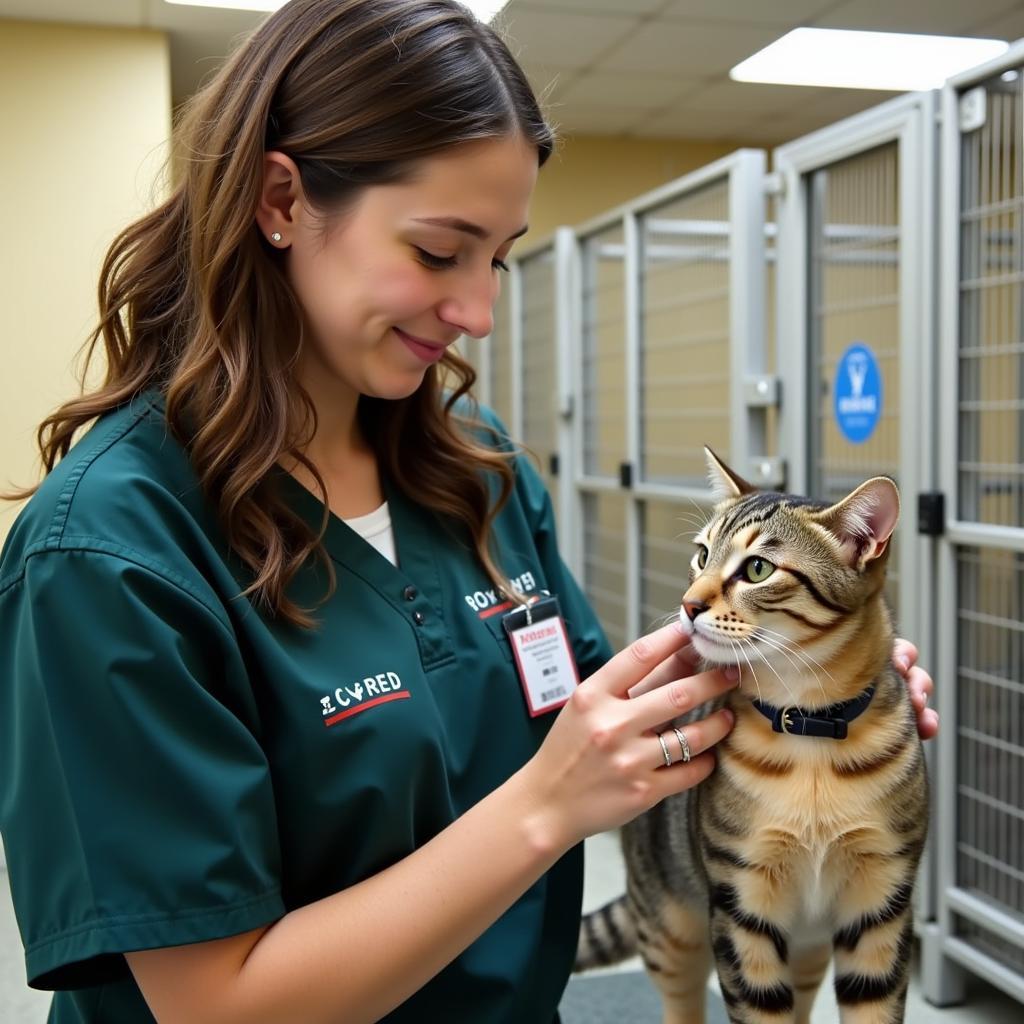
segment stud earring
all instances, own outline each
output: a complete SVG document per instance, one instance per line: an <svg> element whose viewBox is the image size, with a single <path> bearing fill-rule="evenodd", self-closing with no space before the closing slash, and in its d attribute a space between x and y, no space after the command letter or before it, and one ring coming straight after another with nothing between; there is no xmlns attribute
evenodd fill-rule
<svg viewBox="0 0 1024 1024"><path fill-rule="evenodd" d="M282 240L282 236L280 232L273 232L271 236L272 241L279 244Z"/></svg>

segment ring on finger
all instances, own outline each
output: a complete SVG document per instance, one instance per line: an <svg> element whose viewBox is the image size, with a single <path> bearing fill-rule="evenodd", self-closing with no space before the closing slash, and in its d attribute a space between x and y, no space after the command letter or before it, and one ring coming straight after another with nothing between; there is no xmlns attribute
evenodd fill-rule
<svg viewBox="0 0 1024 1024"><path fill-rule="evenodd" d="M658 733L657 736L662 749L664 760L665 767L670 767L672 765L672 761L663 733Z"/></svg>
<svg viewBox="0 0 1024 1024"><path fill-rule="evenodd" d="M683 763L688 763L692 757L691 749L688 741L684 733L678 728L673 727L673 730L679 743L681 751L681 759Z"/></svg>

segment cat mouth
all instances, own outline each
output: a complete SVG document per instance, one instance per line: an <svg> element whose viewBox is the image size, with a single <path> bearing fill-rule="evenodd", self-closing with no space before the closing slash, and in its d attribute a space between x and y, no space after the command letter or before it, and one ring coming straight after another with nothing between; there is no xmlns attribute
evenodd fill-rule
<svg viewBox="0 0 1024 1024"><path fill-rule="evenodd" d="M695 650L707 661L719 664L740 664L740 657L736 642L714 636L698 623L691 623L688 628L691 635L691 643Z"/></svg>

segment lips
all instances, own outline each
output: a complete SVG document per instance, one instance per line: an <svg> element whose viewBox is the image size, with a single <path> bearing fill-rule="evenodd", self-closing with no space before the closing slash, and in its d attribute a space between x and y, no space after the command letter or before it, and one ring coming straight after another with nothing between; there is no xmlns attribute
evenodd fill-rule
<svg viewBox="0 0 1024 1024"><path fill-rule="evenodd" d="M433 363L438 361L444 356L449 344L416 337L396 327L393 329L396 335L411 352L427 363Z"/></svg>

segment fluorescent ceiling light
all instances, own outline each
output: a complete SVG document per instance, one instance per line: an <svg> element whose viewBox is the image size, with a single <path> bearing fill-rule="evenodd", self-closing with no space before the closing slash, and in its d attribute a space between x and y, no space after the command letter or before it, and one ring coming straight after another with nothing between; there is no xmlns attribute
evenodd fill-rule
<svg viewBox="0 0 1024 1024"><path fill-rule="evenodd" d="M287 0L166 0L167 3L178 5L206 7L213 8L272 12L284 6ZM480 21L488 22L505 6L508 0L461 0L465 6L469 7Z"/></svg>
<svg viewBox="0 0 1024 1024"><path fill-rule="evenodd" d="M731 69L730 77L736 81L897 91L911 91L938 88L949 77L1001 55L1010 47L1006 41L998 40L877 32L806 28L797 28Z"/></svg>

